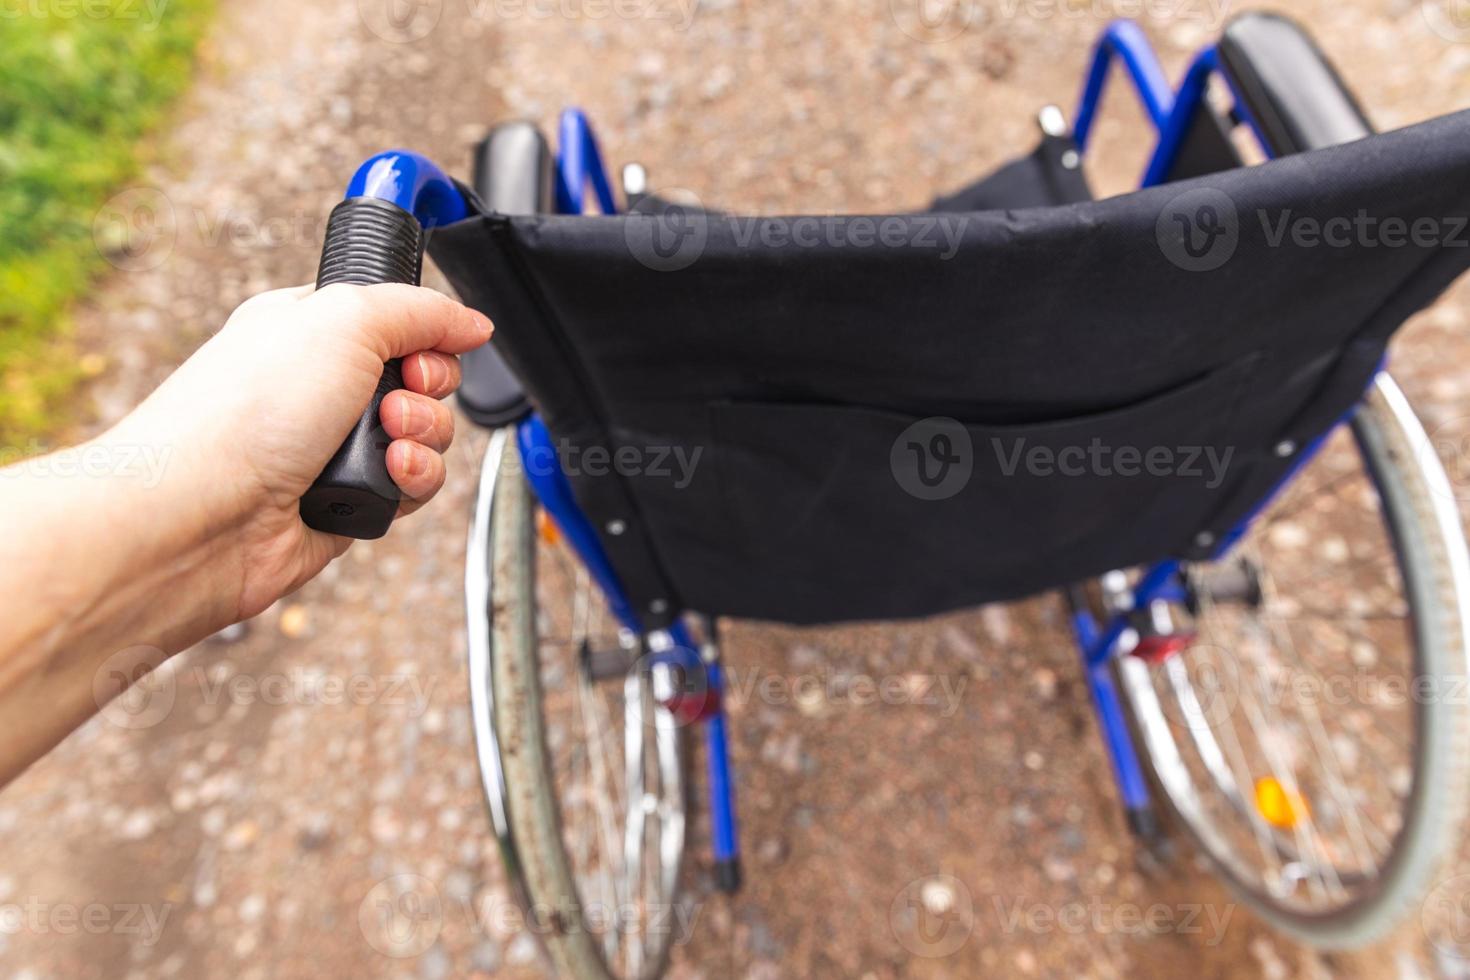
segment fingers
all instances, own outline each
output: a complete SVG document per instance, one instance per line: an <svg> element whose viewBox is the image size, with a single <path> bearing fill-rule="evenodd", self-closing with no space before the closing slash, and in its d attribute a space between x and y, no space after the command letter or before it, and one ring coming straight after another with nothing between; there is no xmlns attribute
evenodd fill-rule
<svg viewBox="0 0 1470 980"><path fill-rule="evenodd" d="M385 430L390 438L410 440L437 452L443 452L450 446L454 433L454 422L452 414L446 405L432 397L401 389L390 392L382 401L379 416Z"/></svg>
<svg viewBox="0 0 1470 980"><path fill-rule="evenodd" d="M402 360L405 387L435 399L445 397L458 387L461 376L460 364L457 357L437 351L422 351Z"/></svg>
<svg viewBox="0 0 1470 980"><path fill-rule="evenodd" d="M399 508L399 516L411 513L430 499L443 485L445 478L445 463L439 453L408 439L398 439L390 444L387 455L388 472L403 493L405 498Z"/></svg>
<svg viewBox="0 0 1470 980"><path fill-rule="evenodd" d="M493 328L485 316L434 290L401 284L382 284L363 286L335 284L316 291L303 301L304 305L314 308L311 312L337 328L357 336L376 351L382 361L427 350L463 353L488 341Z"/></svg>

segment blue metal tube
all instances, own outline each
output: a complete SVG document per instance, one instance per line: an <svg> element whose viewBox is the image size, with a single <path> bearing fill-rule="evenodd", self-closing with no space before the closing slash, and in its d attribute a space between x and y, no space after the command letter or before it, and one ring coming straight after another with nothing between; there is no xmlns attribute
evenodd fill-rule
<svg viewBox="0 0 1470 980"><path fill-rule="evenodd" d="M1149 568L1133 590L1133 609L1145 607L1170 586L1179 569L1179 562L1171 559L1159 562ZM1112 655L1119 639L1129 626L1128 613L1116 613L1108 622L1107 626L1099 633L1094 630L1092 642L1083 646L1084 658L1089 667L1105 664Z"/></svg>
<svg viewBox="0 0 1470 980"><path fill-rule="evenodd" d="M592 525L577 503L562 468L550 433L538 415L533 414L517 427L517 438L526 475L534 494L572 546L607 599L610 609L624 627L641 634L644 628L629 601Z"/></svg>
<svg viewBox="0 0 1470 980"><path fill-rule="evenodd" d="M1161 128L1159 140L1140 186L1149 187L1164 182L1197 110L1204 100L1210 75L1216 70L1218 63L1217 48L1209 47L1199 52L1189 69L1164 123Z"/></svg>
<svg viewBox="0 0 1470 980"><path fill-rule="evenodd" d="M558 211L564 214L581 214L585 209L585 189L590 182L600 210L605 214L617 214L617 208L610 182L596 138L591 126L582 110L572 107L564 110L559 119L558 176L556 191Z"/></svg>
<svg viewBox="0 0 1470 980"><path fill-rule="evenodd" d="M1100 103L1109 70L1115 56L1121 59L1142 100L1146 112L1155 127L1161 127L1175 103L1172 88L1148 40L1137 24L1128 20L1116 20L1107 26L1096 45L1090 69L1073 127L1073 138L1080 152L1085 149Z"/></svg>
<svg viewBox="0 0 1470 980"><path fill-rule="evenodd" d="M415 216L423 227L428 228L461 220L467 216L467 207L462 194L442 170L425 156L407 150L391 150L369 157L352 176L346 191L346 198L371 197L392 202Z"/></svg>

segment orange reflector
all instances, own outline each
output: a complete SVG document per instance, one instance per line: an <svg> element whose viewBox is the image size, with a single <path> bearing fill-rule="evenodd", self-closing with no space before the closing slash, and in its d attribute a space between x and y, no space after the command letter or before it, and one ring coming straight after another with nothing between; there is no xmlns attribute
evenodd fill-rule
<svg viewBox="0 0 1470 980"><path fill-rule="evenodd" d="M1300 794L1289 791L1274 777L1262 777L1255 782L1255 803L1258 811L1267 822L1280 829L1293 829L1300 820L1309 815L1309 809L1304 798Z"/></svg>
<svg viewBox="0 0 1470 980"><path fill-rule="evenodd" d="M536 519L538 534L546 544L554 546L560 542L560 533L554 521L545 510L538 510Z"/></svg>

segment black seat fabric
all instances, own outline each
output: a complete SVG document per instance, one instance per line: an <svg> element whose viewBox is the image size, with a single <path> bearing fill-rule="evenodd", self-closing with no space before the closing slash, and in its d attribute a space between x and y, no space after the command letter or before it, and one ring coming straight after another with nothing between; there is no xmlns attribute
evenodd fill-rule
<svg viewBox="0 0 1470 980"><path fill-rule="evenodd" d="M1031 154L1011 162L973 184L951 194L938 197L928 209L937 212L957 212L1016 209L1077 203L1091 199L1091 194L1079 165L1080 155L1070 137L1045 136ZM1065 162L1070 152L1074 166L1068 167Z"/></svg>
<svg viewBox="0 0 1470 980"><path fill-rule="evenodd" d="M1091 203L882 217L752 218L674 212L660 217L477 216L434 234L430 252L464 299L496 321L495 343L526 385L557 441L575 493L598 529L621 520L626 532L601 539L638 604L803 623L916 616L1020 595L1166 556L1203 556L1288 470L1273 446L1306 446L1355 404L1380 363L1390 334L1465 269L1470 190L1470 112L1352 143Z"/></svg>

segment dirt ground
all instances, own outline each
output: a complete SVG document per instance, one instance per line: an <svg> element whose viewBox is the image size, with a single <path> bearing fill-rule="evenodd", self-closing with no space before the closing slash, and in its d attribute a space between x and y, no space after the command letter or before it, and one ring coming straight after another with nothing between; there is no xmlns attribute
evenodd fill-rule
<svg viewBox="0 0 1470 980"><path fill-rule="evenodd" d="M110 278L82 311L83 339L107 367L90 393L99 427L128 409L251 293L312 278L326 213L358 160L389 145L421 149L465 176L470 145L491 121L529 116L551 129L563 104L586 108L612 161L643 161L655 187L683 187L725 207L758 212L878 211L915 206L1029 146L1041 104L1073 105L1092 38L1110 17L1139 7L1171 74L1216 32L1227 11L1210 2L950 3L921 23L914 0L814 3L723 0L551 1L225 0L196 89L160 146L162 162L132 194L168 202L153 245ZM442 499L412 519L422 532L359 545L318 580L229 640L213 639L176 659L140 709L97 718L0 795L0 966L12 977L543 976L532 936L517 926L478 788L465 685L461 571L468 509L483 436L465 422ZM1269 931L1184 856L1165 870L1141 861L1123 824L1059 601L1051 596L909 626L800 630L731 624L726 655L737 677L826 678L840 671L929 685L932 697L891 705L734 696L734 748L749 884L734 901L711 895L706 854L696 849L694 931L676 955L675 977L1419 977L1467 975L1464 963L1438 954L1414 915L1391 942L1363 954L1319 955ZM1311 25L1383 129L1470 105L1470 48L1431 29L1431 3L1308 0L1290 8ZM1460 286L1400 336L1393 368L1432 429L1470 408L1470 290ZM1097 189L1124 190L1144 165L1145 127L1128 101L1112 97L1090 154ZM419 916L431 939L400 958L371 927L374 903L394 875L419 875L438 902ZM917 955L902 922L909 898L937 875L972 916L943 956ZM1071 929L1033 911L1093 908ZM1166 927L1141 929L1134 914L1158 905Z"/></svg>

